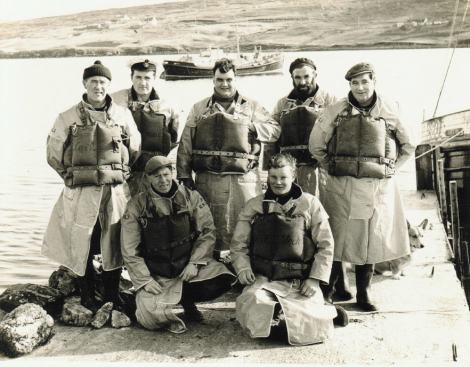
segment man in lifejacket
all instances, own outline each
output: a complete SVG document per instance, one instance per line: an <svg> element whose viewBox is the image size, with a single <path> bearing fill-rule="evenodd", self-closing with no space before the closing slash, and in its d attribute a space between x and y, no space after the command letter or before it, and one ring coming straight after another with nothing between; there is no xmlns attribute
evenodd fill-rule
<svg viewBox="0 0 470 367"><path fill-rule="evenodd" d="M240 94L236 88L236 68L230 59L222 59L217 61L213 69L213 77L214 91L213 95L195 104L190 111L178 148L177 161L177 178L189 188L196 188L210 207L214 218L216 230L216 250L215 257L223 256L228 252L237 217L242 207L247 200L261 193L261 185L258 167L260 151L260 142L274 142L279 138L280 126L259 103ZM195 185L192 177L195 172Z"/></svg>
<svg viewBox="0 0 470 367"><path fill-rule="evenodd" d="M392 260L409 254L410 250L407 226L399 190L394 177L394 172L402 166L415 150L409 127L401 121L398 103L387 99L375 91L376 80L374 68L370 63L363 62L355 65L348 71L345 77L349 82L351 90L347 97L326 108L316 123L310 136L309 147L311 153L329 174L322 202L330 217L330 222L335 242L334 262L329 287L334 287L341 270L341 261L356 264L355 270L357 291L356 297L358 306L364 311L374 311L378 309L372 298L371 287L375 263Z"/></svg>
<svg viewBox="0 0 470 367"><path fill-rule="evenodd" d="M64 180L65 186L53 210L45 235L41 253L71 270L78 275L78 282L81 293L81 304L96 313L93 255L102 254L103 278L105 285L104 302L113 302L114 308L119 308L119 297L118 293L121 268L123 264L120 247L120 220L129 199L126 180L129 174L129 167L138 159L140 152L140 134L129 110L115 104L107 92L111 82L111 71L97 60L95 64L85 69L83 75L83 84L86 90L80 102L58 116L48 135L47 144L47 161Z"/></svg>
<svg viewBox="0 0 470 367"><path fill-rule="evenodd" d="M334 243L328 220L328 216L316 196L304 192L295 182L296 168L296 160L288 154L279 153L272 157L268 163L268 188L266 192L248 201L239 216L231 244L231 253L232 263L241 284L246 285L242 293L236 300L236 316L241 325L253 338L269 336L274 331L273 326L287 328L288 342L293 345L303 345L321 342L333 335L333 323L344 326L348 324L348 315L340 306L325 305L322 293L319 287L320 282L327 283L329 278L333 256Z"/></svg>
<svg viewBox="0 0 470 367"><path fill-rule="evenodd" d="M132 197L139 192L144 192L144 186L149 184L144 175L145 165L150 158L157 155L168 156L171 150L177 146L179 122L179 113L165 100L160 98L155 89L157 67L158 63L152 60L139 57L130 59L127 65L131 70L131 75L132 87L115 92L111 96L116 103L130 110L138 128L142 139L141 154L136 164L132 167L131 178L128 183Z"/></svg>
<svg viewBox="0 0 470 367"><path fill-rule="evenodd" d="M195 307L195 302L203 302L215 299L230 289L236 278L223 264L214 260L212 256L215 243L215 230L211 213L205 201L197 191L190 190L183 185L179 186L172 178L172 162L168 157L157 156L150 159L146 165L145 171L149 179L149 185L144 192L137 195L130 200L122 220L121 243L122 254L130 276L136 290L137 320L144 327L151 330L165 328L174 333L180 333L186 330L185 322L172 312L172 307L178 303L183 306L185 321L203 321L203 314Z"/></svg>

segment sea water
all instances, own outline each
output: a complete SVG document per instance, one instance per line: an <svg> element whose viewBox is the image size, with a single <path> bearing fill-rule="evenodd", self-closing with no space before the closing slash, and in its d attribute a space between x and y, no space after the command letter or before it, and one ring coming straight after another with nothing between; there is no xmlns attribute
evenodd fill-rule
<svg viewBox="0 0 470 367"><path fill-rule="evenodd" d="M79 102L84 89L82 82L83 69L93 64L97 57L86 58L0 60L0 230L0 293L12 284L21 283L47 284L48 277L59 265L42 256L40 250L45 230L54 205L63 187L62 179L46 162L46 139L57 115ZM377 77L376 90L383 95L400 102L403 122L410 125L418 143L420 139L422 120L433 116L437 101L452 51L442 49L414 50L347 51L286 53L282 75L238 77L237 88L242 94L257 100L271 112L278 99L288 94L292 87L292 82L288 71L290 63L297 57L309 57L316 63L318 75L317 80L320 87L341 98L347 95L350 86L343 76L352 65L365 60L375 65ZM454 55L437 111L437 116L470 108L470 69L468 65L470 49L457 49ZM212 79L169 81L157 79L156 88L161 98L169 101L181 111L181 132L191 105L213 93ZM130 70L125 66L129 57L99 57L111 71L113 78L109 93L131 86ZM414 190L416 186L414 161L410 160L397 174L397 180L401 190ZM164 59L178 59L177 55L158 55L151 58L159 62L158 75L163 71L161 65Z"/></svg>

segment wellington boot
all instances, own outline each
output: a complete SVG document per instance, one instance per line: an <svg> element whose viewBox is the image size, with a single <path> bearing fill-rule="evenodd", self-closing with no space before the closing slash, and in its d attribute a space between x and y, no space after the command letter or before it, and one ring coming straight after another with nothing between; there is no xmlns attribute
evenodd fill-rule
<svg viewBox="0 0 470 367"><path fill-rule="evenodd" d="M187 302L181 304L184 310L184 313L186 320L196 322L200 322L204 320L204 316L202 314L197 308L195 304L196 303Z"/></svg>
<svg viewBox="0 0 470 367"><path fill-rule="evenodd" d="M323 295L325 302L327 302L331 304L333 303L333 296L335 292L335 286L338 281L339 278L342 274L342 266L341 262L337 261L333 261L333 263L330 276L329 283L328 285L320 284L320 287L323 293Z"/></svg>
<svg viewBox="0 0 470 367"><path fill-rule="evenodd" d="M94 278L93 273L89 274L88 275L88 271L83 277L78 276L77 278L81 294L81 305L91 311L95 314L99 310L95 302L95 296Z"/></svg>
<svg viewBox="0 0 470 367"><path fill-rule="evenodd" d="M357 305L361 308L366 312L370 312L377 311L378 307L374 303L372 300L372 280L374 269L374 264L366 264L364 265L356 265L356 271L357 301Z"/></svg>
<svg viewBox="0 0 470 367"><path fill-rule="evenodd" d="M342 269L337 281L335 285L335 292L333 296L333 300L336 301L348 301L354 298L349 285L349 279L347 274L346 263L341 262L341 265Z"/></svg>
<svg viewBox="0 0 470 367"><path fill-rule="evenodd" d="M113 302L113 310L122 311L123 306L119 296L119 288L121 272L121 268L111 271L103 271L103 278L104 292L103 299L104 303Z"/></svg>
<svg viewBox="0 0 470 367"><path fill-rule="evenodd" d="M347 312L340 306L339 305L335 305L335 308L337 312L337 315L333 320L334 325L342 326L343 327L348 325L349 323L349 318Z"/></svg>

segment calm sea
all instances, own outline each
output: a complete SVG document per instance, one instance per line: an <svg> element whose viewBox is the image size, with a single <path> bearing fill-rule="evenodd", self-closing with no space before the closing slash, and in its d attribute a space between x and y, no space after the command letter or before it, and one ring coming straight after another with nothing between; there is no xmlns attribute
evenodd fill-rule
<svg viewBox="0 0 470 367"><path fill-rule="evenodd" d="M81 82L83 69L91 65L97 58L71 58L67 59L46 59L0 60L0 148L1 152L0 169L0 293L11 284L26 283L46 284L50 273L59 266L40 255L42 240L53 207L63 187L60 177L46 162L46 137L57 115L78 102L84 90ZM378 92L402 103L402 119L411 125L418 142L421 134L420 121L433 115L451 52L447 50L434 49L430 50L341 51L323 52L286 53L284 75L240 77L237 82L238 89L241 93L258 100L271 112L277 100L288 93L292 86L288 71L289 64L297 57L310 57L317 65L319 86L340 97L345 96L349 89L344 75L351 66L362 61L372 62L376 67ZM470 49L458 49L455 54L440 101L437 115L468 109L470 105L470 69L468 65ZM182 126L192 105L212 93L213 85L211 79L184 81L166 81L157 79L157 89L161 98L170 101L182 111ZM110 93L130 86L130 72L125 65L129 57L103 57L101 62L111 69L113 77ZM409 162L397 176L401 189L415 189L414 162ZM160 55L153 58L161 64L164 59L178 57Z"/></svg>

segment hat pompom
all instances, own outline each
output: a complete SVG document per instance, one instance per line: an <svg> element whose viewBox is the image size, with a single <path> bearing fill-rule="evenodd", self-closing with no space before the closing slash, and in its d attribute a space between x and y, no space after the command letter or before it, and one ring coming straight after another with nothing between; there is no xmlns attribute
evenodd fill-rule
<svg viewBox="0 0 470 367"><path fill-rule="evenodd" d="M101 61L99 60L98 60L93 63L96 65L102 65Z"/></svg>

